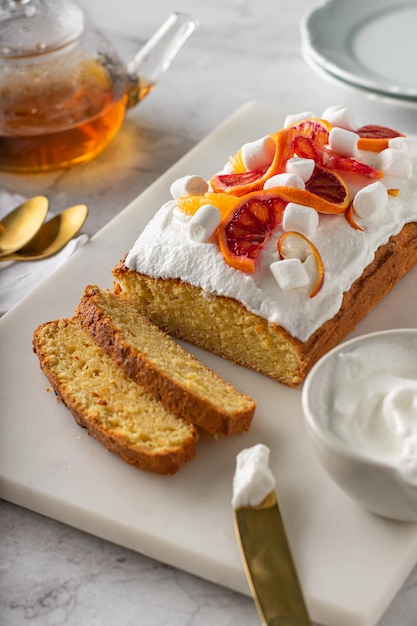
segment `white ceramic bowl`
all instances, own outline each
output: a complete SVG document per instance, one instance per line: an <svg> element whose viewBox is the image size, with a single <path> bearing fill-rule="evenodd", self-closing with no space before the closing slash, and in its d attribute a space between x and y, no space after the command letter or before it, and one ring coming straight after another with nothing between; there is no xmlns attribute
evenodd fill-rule
<svg viewBox="0 0 417 626"><path fill-rule="evenodd" d="M349 495L369 511L394 520L417 522L417 435L415 440L415 449L408 461L411 465L410 473L404 472L405 461L397 456L398 442L402 447L403 435L395 432L395 453L387 452L378 445L376 453L373 444L381 438L374 434L379 427L379 408L368 423L373 425L367 431L366 441L370 443L371 452L353 437L349 429L367 428L361 412L353 412L354 417L346 422L335 407L335 403L341 400L343 393L345 402L354 397L353 391L356 387L368 390L370 383L363 384L364 377L355 381L355 376L359 376L360 366L356 369L354 360L358 354L364 355L363 362L372 375L379 376L387 370L392 374L417 381L417 328L383 331L364 335L341 344L320 359L307 376L302 391L302 403L308 435L324 467L337 484ZM407 393L406 402L408 414L415 418L417 434L417 395L411 396ZM351 363L351 377L340 375L342 364L347 358ZM391 440L391 432L383 425L384 441ZM338 421L346 424L344 433L338 433ZM394 428L398 426L394 419Z"/></svg>

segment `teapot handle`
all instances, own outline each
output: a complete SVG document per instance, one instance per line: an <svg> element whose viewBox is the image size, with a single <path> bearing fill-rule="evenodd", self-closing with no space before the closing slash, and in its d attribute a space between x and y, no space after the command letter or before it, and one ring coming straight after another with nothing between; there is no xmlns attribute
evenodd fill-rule
<svg viewBox="0 0 417 626"><path fill-rule="evenodd" d="M130 108L151 91L161 76L168 68L182 46L198 25L197 21L186 13L176 12L171 14L166 21L136 55L128 65L128 72L129 82L127 107Z"/></svg>

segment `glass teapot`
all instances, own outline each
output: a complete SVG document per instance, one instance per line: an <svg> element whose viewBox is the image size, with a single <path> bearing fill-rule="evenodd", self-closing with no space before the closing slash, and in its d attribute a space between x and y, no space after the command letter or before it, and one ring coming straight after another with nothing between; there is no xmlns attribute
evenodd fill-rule
<svg viewBox="0 0 417 626"><path fill-rule="evenodd" d="M150 92L197 24L191 17L180 13L173 13L162 26L126 67L109 42L89 25L81 8L70 0L0 0L0 169L15 172L31 172L48 170L90 160L105 148L120 128L127 110L141 100Z"/></svg>

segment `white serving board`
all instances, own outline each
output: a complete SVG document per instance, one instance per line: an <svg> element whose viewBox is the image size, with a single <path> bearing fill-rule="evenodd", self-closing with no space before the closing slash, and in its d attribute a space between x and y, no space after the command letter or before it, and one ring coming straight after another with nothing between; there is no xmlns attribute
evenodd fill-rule
<svg viewBox="0 0 417 626"><path fill-rule="evenodd" d="M78 427L63 405L57 403L31 349L32 330L42 322L72 315L86 284L96 283L103 287L112 285L111 271L158 207L168 198L169 186L173 179L190 172L210 177L242 143L279 129L286 112L260 103L248 103L195 148L113 220L59 270L0 320L0 497L245 594L249 593L235 537L230 503L236 454L243 448L262 442L271 447L271 466L277 480L277 496L312 618L327 626L374 626L417 561L417 525L396 523L380 519L360 509L331 482L318 463L304 434L299 392L191 346L189 350L238 388L253 396L258 404L253 424L247 434L217 441L202 435L196 458L173 477L162 477L135 470L110 453ZM412 271L357 329L356 334L388 328L415 326L417 306L417 270Z"/></svg>

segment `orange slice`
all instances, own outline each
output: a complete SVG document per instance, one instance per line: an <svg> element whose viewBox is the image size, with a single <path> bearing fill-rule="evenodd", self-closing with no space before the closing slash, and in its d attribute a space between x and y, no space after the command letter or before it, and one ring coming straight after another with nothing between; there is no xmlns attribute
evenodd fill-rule
<svg viewBox="0 0 417 626"><path fill-rule="evenodd" d="M288 231L282 235L277 244L277 250L281 260L292 256L290 250L292 249L290 243L292 238L296 238L300 240L304 243L305 252L304 256L299 260L304 261L311 252L315 260L317 269L317 278L310 293L310 298L314 297L320 290L324 281L324 265L320 254L318 250L310 240L300 233L295 231Z"/></svg>
<svg viewBox="0 0 417 626"><path fill-rule="evenodd" d="M348 187L340 175L333 171L316 166L312 175L305 185L306 190L316 195L337 205L345 206L350 196Z"/></svg>
<svg viewBox="0 0 417 626"><path fill-rule="evenodd" d="M352 172L374 179L378 179L383 177L383 173L368 165L352 158L343 157L330 150L307 137L297 136L294 141L294 150L297 155L301 157L314 159L316 164L327 169L334 169Z"/></svg>
<svg viewBox="0 0 417 626"><path fill-rule="evenodd" d="M391 138L404 136L404 135L395 130L387 127L376 125L366 125L355 131L360 137L358 141L358 148L367 151L379 152L388 147L388 143Z"/></svg>
<svg viewBox="0 0 417 626"><path fill-rule="evenodd" d="M311 118L292 124L287 128L294 128L301 135L312 139L321 145L326 145L328 142L329 135L332 125L325 120L317 118Z"/></svg>
<svg viewBox="0 0 417 626"><path fill-rule="evenodd" d="M286 203L272 190L263 190L248 194L221 224L218 230L218 236L219 246L225 260L228 264L236 269L249 273L254 271L257 258L263 247L273 231L281 222L282 216Z"/></svg>
<svg viewBox="0 0 417 626"><path fill-rule="evenodd" d="M271 164L266 171L258 170L215 175L210 182L214 191L220 193L229 193L236 196L243 196L249 193L263 189L264 184L267 179L276 174L284 172L287 160L294 154L293 147L294 141L297 131L291 128L283 130L271 135L276 144L275 154Z"/></svg>
<svg viewBox="0 0 417 626"><path fill-rule="evenodd" d="M201 195L182 196L178 198L177 203L180 209L187 215L194 215L200 207L206 204L210 204L216 206L219 210L222 218L229 213L232 208L240 201L240 199L229 194L208 192Z"/></svg>
<svg viewBox="0 0 417 626"><path fill-rule="evenodd" d="M247 171L228 174L217 174L210 181L211 185L215 192L220 193L230 193L236 196L241 196L252 191L255 191L263 188L264 174L263 170L251 170Z"/></svg>

